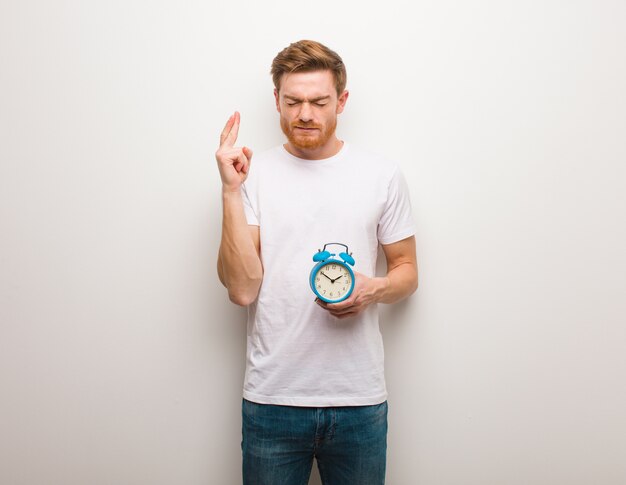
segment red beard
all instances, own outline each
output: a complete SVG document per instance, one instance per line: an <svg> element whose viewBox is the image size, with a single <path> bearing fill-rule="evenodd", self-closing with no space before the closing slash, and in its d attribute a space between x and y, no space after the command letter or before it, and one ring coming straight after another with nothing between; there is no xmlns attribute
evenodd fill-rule
<svg viewBox="0 0 626 485"><path fill-rule="evenodd" d="M290 143L295 147L301 149L316 149L325 145L335 132L337 124L336 118L323 131L319 129L321 127L314 125L306 125L301 123L297 123L292 126L285 120L281 116L280 120L281 128L283 132L287 137ZM319 128L310 134L301 134L294 129L298 126L309 128Z"/></svg>

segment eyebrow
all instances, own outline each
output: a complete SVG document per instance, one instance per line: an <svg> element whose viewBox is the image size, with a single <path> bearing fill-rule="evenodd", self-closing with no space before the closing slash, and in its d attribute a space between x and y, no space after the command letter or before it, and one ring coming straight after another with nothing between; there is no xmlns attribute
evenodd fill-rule
<svg viewBox="0 0 626 485"><path fill-rule="evenodd" d="M326 99L331 98L330 94L325 96L321 96L314 98L309 101L314 102ZM296 101L302 101L302 99L289 95L284 95L285 98Z"/></svg>

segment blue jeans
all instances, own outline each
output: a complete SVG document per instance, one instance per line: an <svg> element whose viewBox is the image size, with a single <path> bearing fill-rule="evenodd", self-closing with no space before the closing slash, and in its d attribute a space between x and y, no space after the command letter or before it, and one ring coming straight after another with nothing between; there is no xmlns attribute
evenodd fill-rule
<svg viewBox="0 0 626 485"><path fill-rule="evenodd" d="M242 431L243 485L308 485L314 456L317 460L320 476L324 485L382 485L385 480L387 437L387 402L369 406L318 407L302 407L260 404L243 399L242 406Z"/></svg>

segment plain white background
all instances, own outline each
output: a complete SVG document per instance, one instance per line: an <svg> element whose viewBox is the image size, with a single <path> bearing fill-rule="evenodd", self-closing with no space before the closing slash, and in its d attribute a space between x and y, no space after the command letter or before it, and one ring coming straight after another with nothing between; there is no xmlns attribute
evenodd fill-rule
<svg viewBox="0 0 626 485"><path fill-rule="evenodd" d="M244 310L231 304L217 278L215 265L221 227L220 181L214 157L221 129L232 111L243 114L239 142L258 152L282 142L269 73L272 58L291 42L310 37L338 51L347 65L350 98L339 120L338 136L398 160L409 183L416 222L420 288L407 302L382 308L390 414L387 484L396 485L616 485L626 483L626 165L626 3L604 0L381 2L186 2L137 0L86 2L32 0L0 3L0 483L8 485L233 485L240 482L240 408L245 349Z"/></svg>

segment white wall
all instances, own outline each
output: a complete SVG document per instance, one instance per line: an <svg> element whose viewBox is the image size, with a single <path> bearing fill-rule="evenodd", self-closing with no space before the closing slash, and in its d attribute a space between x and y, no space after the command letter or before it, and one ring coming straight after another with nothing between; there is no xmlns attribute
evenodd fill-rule
<svg viewBox="0 0 626 485"><path fill-rule="evenodd" d="M234 109L243 113L239 141L258 152L282 141L269 73L272 57L291 42L305 38L320 40L341 54L348 68L350 97L338 129L339 137L398 159L409 182L417 225L420 289L409 301L382 310L390 407L388 482L392 485L615 485L626 483L626 228L626 4L621 1L489 1L387 2L369 5L358 2L167 2L161 1L51 2L35 0L0 3L0 483L8 485L228 485L240 482L240 404L244 365L244 310L230 304L214 270L221 225L220 180L213 156L223 124Z"/></svg>

